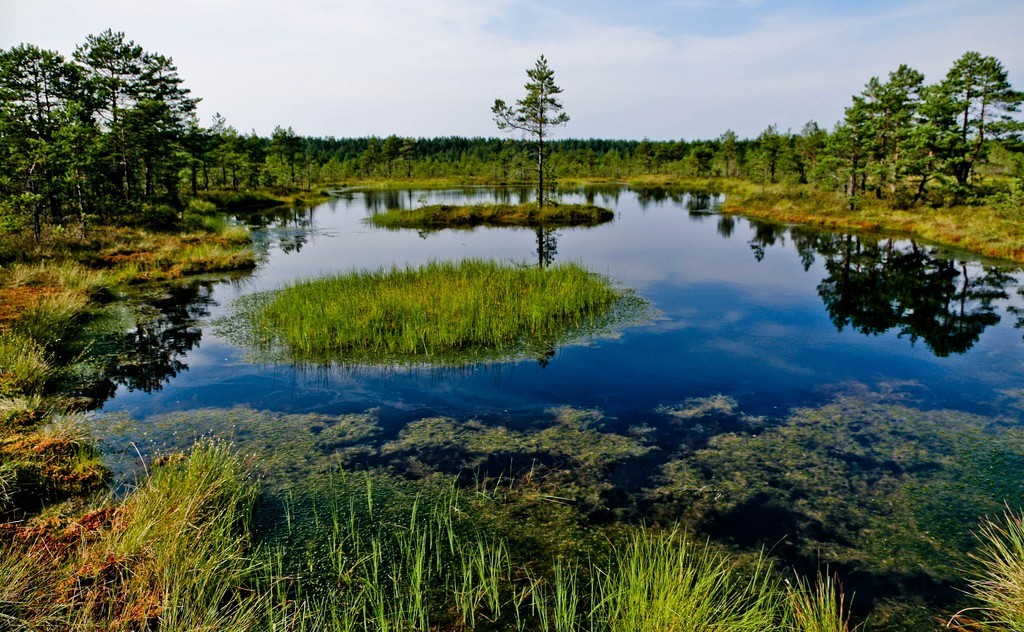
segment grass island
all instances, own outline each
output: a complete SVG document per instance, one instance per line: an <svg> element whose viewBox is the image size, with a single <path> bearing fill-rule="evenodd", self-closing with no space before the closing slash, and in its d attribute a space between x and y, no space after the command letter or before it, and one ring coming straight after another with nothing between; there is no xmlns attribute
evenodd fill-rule
<svg viewBox="0 0 1024 632"><path fill-rule="evenodd" d="M457 262L431 262L422 266L361 271L296 282L279 290L255 295L239 303L239 320L249 343L274 357L305 364L360 363L373 364L388 363L456 365L474 361L544 353L578 336L598 332L622 312L620 307L637 299L576 264L562 264L543 269L479 260Z"/></svg>
<svg viewBox="0 0 1024 632"><path fill-rule="evenodd" d="M585 204L547 204L542 206L532 203L516 204L430 205L411 210L393 209L371 216L370 221L375 226L397 229L407 228L416 229L474 228L478 226L497 227L507 226L525 227L594 226L610 221L614 218L614 212L606 208Z"/></svg>

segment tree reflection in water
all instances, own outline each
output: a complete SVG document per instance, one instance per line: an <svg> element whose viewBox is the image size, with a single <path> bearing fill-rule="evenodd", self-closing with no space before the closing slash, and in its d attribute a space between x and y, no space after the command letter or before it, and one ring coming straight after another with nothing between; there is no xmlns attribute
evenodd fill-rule
<svg viewBox="0 0 1024 632"><path fill-rule="evenodd" d="M749 244L759 262L764 258L767 247L783 241L788 233L807 271L818 257L822 258L827 275L816 287L831 320L840 332L847 327L866 335L878 335L894 329L914 343L920 339L938 358L963 353L975 345L985 329L1001 321L993 302L1008 298L1007 287L1016 281L1008 271L994 267L970 267L964 262L941 256L937 249L921 246L913 240L898 242L891 238L873 241L850 235L832 234L797 228L787 229L776 224L752 222L755 233Z"/></svg>
<svg viewBox="0 0 1024 632"><path fill-rule="evenodd" d="M199 320L210 315L210 307L215 304L211 297L215 282L211 280L164 287L159 295L129 308L132 313L129 327L108 326L89 333L86 349L77 359L90 368L79 376L72 388L78 395L87 398L91 406L98 406L114 395L119 386L129 390L150 393L160 390L175 377L189 368L183 359L189 351L199 346L202 336L202 329ZM120 318L114 322L123 323Z"/></svg>
<svg viewBox="0 0 1024 632"><path fill-rule="evenodd" d="M121 348L109 377L116 384L125 386L131 391L139 390L148 393L159 390L180 372L188 370L188 365L181 359L191 350L199 345L203 333L198 321L210 315L212 282L203 282L184 285L172 288L163 296L149 303L151 310L148 318L140 319L134 330L125 333L121 341Z"/></svg>

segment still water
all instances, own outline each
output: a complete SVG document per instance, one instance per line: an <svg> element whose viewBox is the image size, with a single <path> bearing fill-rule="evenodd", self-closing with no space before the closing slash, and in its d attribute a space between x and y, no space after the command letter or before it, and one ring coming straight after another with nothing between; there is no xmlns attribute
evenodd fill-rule
<svg viewBox="0 0 1024 632"><path fill-rule="evenodd" d="M660 406L719 393L731 397L752 414L773 414L818 401L845 385L907 384L920 406L945 407L990 414L1004 411L1024 381L1024 343L1019 329L1022 275L900 238L854 237L787 228L714 214L715 196L649 194L614 188L563 194L565 202L587 199L616 210L616 220L600 227L557 230L554 261L575 261L639 293L652 305L652 318L605 337L557 350L555 357L453 371L328 371L254 364L210 329L209 322L229 315L231 302L240 295L275 288L294 279L352 270L422 263L429 260L483 257L527 264L536 262L537 236L533 230L493 229L423 233L374 229L364 221L376 209L432 203L526 196L524 191L352 192L313 209L271 215L254 235L264 260L254 274L232 282L209 283L180 291L159 306L177 340L168 353L177 368L164 378L144 375L140 385L126 379L103 410L129 412L135 417L200 407L244 405L270 411L344 413L379 408L399 416L527 414L562 405L602 409L607 416L628 420Z"/></svg>
<svg viewBox="0 0 1024 632"><path fill-rule="evenodd" d="M719 215L720 196L609 187L562 191L562 201L595 203L615 210L615 220L600 226L543 233L522 229L423 232L376 229L365 221L373 213L393 206L528 199L527 190L348 191L317 207L249 217L262 260L255 272L232 279L208 279L168 288L145 305L145 319L121 337L121 358L111 373L110 396L94 420L109 452L131 463L137 453L186 446L199 435L225 436L260 455L268 476L300 481L322 461L347 467L381 467L415 477L430 473L517 476L547 466L553 486L583 489L575 505L589 522L684 523L741 549L767 548L805 573L824 566L842 575L864 609L895 600L949 604L955 600L978 518L1024 502L1024 389L1024 274L897 236L850 236ZM237 297L328 273L476 257L536 266L540 239L548 259L578 262L649 301L648 318L555 350L552 356L454 369L262 365L218 334Z"/></svg>

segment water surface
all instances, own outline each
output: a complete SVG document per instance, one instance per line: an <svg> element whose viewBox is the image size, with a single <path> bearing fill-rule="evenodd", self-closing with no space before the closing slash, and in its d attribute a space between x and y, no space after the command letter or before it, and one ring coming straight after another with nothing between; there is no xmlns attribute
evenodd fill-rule
<svg viewBox="0 0 1024 632"><path fill-rule="evenodd" d="M269 476L295 482L329 466L382 467L413 478L435 472L480 477L545 472L551 488L580 490L574 504L586 521L684 522L740 548L767 548L808 574L821 563L844 576L865 609L892 597L946 604L953 602L978 518L1024 503L1024 437L1020 421L1024 376L1024 277L1019 271L898 236L834 234L719 215L720 196L608 187L563 192L563 201L596 203L616 210L615 220L603 226L545 232L504 228L430 232L378 230L364 221L373 211L431 203L527 200L528 189L466 189L439 191L351 191L313 209L289 209L256 218L255 240L263 260L253 273L231 280L208 279L170 288L147 306L148 317L120 337L125 355L112 367L109 398L95 421L111 454L185 447L200 434L224 436L259 454ZM229 317L235 298L321 274L482 256L526 265L573 260L633 290L650 303L650 319L554 351L551 356L454 369L317 367L260 364L219 335L211 323Z"/></svg>

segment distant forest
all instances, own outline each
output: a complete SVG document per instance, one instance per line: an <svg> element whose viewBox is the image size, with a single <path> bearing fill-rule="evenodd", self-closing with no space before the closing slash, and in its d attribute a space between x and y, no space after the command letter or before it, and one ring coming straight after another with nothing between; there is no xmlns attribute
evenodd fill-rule
<svg viewBox="0 0 1024 632"><path fill-rule="evenodd" d="M506 138L300 137L288 126L277 127L269 138L236 130L219 113L208 128L199 124L193 99L169 57L147 51L120 32L107 31L87 38L69 57L25 43L0 53L0 230L20 230L77 221L125 221L147 208L181 209L190 197L212 190L314 191L332 186L365 181L453 179L479 183L520 183L531 179L531 164L524 142ZM812 121L796 132L770 125L756 138L742 139L730 130L712 139L674 141L575 139L551 140L546 164L554 177L623 180L654 174L675 178L741 178L763 184L804 185L850 197L852 209L857 199L869 196L900 208L982 202L993 199L1024 203L1024 145L1018 113L1023 94L1013 89L1003 65L996 59L968 51L938 83L926 84L922 73L903 65L884 78L871 78L835 126L827 130Z"/></svg>

